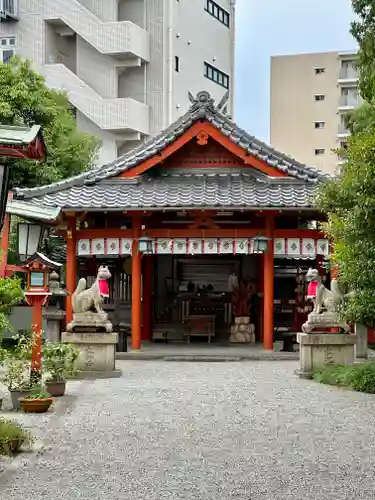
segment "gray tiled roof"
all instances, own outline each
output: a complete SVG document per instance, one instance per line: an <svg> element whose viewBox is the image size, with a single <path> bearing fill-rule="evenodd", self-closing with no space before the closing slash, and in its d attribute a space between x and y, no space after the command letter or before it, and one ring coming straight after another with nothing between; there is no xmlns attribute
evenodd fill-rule
<svg viewBox="0 0 375 500"><path fill-rule="evenodd" d="M147 175L142 176L138 181L129 182L113 181L108 181L91 185L80 186L34 198L33 203L67 208L98 209L137 209L144 208L148 209L177 207L182 208L197 207L230 207L234 208L257 207L291 207L304 208L312 206L312 198L316 195L318 186L312 183L290 182L266 182L246 173L208 174L191 173L176 175L163 175L153 178Z"/></svg>
<svg viewBox="0 0 375 500"><path fill-rule="evenodd" d="M96 168L77 176L46 186L29 189L15 189L15 198L22 199L37 199L38 203L45 205L58 204L62 206L89 207L98 207L107 206L107 199L110 207L114 203L118 203L123 207L129 202L130 206L139 205L144 198L149 203L155 203L160 199L169 204L178 199L176 194L181 187L181 183L167 188L165 181L158 184L155 180L153 187L146 188L147 184L142 184L142 188L132 189L127 185L117 186L110 189L101 184L102 181L115 177L160 152L199 120L206 120L219 130L233 142L241 147L250 154L264 161L271 166L302 182L300 188L288 188L285 194L280 195L287 205L289 200L294 203L297 191L301 193L301 203L304 204L304 193L313 191L312 185L331 177L327 174L302 164L273 149L238 127L215 107L214 102L209 93L202 91L196 96L189 111L161 133L113 162ZM271 193L277 192L276 187L259 189L260 186L251 188L249 193L243 193L242 201L247 200L256 200L260 203L267 199L266 189ZM195 195L191 193L185 197L185 193L181 193L181 201L186 199L191 202ZM159 189L170 192L172 197L168 200L160 194ZM220 195L213 199L204 198L211 204L218 202ZM147 191L153 189L154 202L150 201L151 195ZM135 200L131 199L130 192L136 196ZM221 197L227 203L230 198ZM202 198L199 203L205 204ZM207 190L206 197L211 192ZM303 186L308 183L311 187Z"/></svg>

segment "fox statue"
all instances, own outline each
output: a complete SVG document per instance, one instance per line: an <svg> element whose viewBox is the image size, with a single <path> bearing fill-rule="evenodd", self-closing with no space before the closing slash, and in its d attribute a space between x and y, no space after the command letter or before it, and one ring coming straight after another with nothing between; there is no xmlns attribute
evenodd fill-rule
<svg viewBox="0 0 375 500"><path fill-rule="evenodd" d="M100 266L98 272L96 280L90 288L86 289L87 283L85 278L81 278L79 281L76 289L72 296L72 307L74 313L84 313L90 311L93 307L99 315L105 312L102 308L104 298L109 297L109 288L107 280L111 278L111 274L107 266Z"/></svg>

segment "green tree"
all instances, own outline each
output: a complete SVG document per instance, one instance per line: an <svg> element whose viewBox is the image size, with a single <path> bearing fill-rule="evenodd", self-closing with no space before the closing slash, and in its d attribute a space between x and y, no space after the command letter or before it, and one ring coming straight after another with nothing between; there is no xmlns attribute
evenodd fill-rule
<svg viewBox="0 0 375 500"><path fill-rule="evenodd" d="M337 177L323 186L318 197L318 206L328 214L328 222L325 228L334 246L332 261L338 265L340 272L339 279L342 287L355 292L344 306L343 312L348 319L371 326L375 326L375 98L375 2L371 0L352 0L353 9L358 19L351 24L351 32L359 45L359 58L358 63L360 92L365 102L347 118L351 135L348 139L346 153L346 161Z"/></svg>
<svg viewBox="0 0 375 500"><path fill-rule="evenodd" d="M24 295L21 285L21 281L16 276L11 278L0 278L0 360L2 359L1 350L1 346L3 335L5 329L12 330L13 328L9 322L8 317L12 307L23 301Z"/></svg>
<svg viewBox="0 0 375 500"><path fill-rule="evenodd" d="M351 136L348 141L347 159L338 178L324 185L318 198L318 206L328 214L328 222L325 228L334 246L333 262L338 264L340 272L339 279L342 286L347 290L352 290L356 293L346 304L343 312L350 320L361 322L370 326L374 325L375 317L375 133L361 132Z"/></svg>
<svg viewBox="0 0 375 500"><path fill-rule="evenodd" d="M92 167L98 151L99 141L95 137L77 130L75 121L70 109L68 100L65 93L51 90L46 87L44 78L32 70L30 61L24 61L18 58L13 58L9 64L0 64L0 123L12 125L22 125L31 126L35 124L41 125L47 150L47 157L44 164L32 161L20 159L10 159L6 160L11 166L11 182L12 186L32 187L50 183L78 174Z"/></svg>
<svg viewBox="0 0 375 500"><path fill-rule="evenodd" d="M375 94L375 2L372 0L352 0L352 7L357 19L352 22L350 31L353 36L359 45L359 50L358 54L359 58L358 62L359 76L360 76L359 85L361 95L366 101L371 102Z"/></svg>

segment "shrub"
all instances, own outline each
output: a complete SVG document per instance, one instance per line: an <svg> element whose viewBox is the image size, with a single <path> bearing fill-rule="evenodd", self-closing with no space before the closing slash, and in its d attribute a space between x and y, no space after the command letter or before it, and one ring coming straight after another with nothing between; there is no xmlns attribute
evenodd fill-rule
<svg viewBox="0 0 375 500"><path fill-rule="evenodd" d="M0 421L0 454L10 454L18 451L21 445L31 446L33 439L29 431L23 428L18 422L1 418Z"/></svg>
<svg viewBox="0 0 375 500"><path fill-rule="evenodd" d="M46 343L43 348L44 369L49 375L48 382L63 382L69 376L76 374L76 363L79 355L79 351L73 344L60 344Z"/></svg>
<svg viewBox="0 0 375 500"><path fill-rule="evenodd" d="M366 362L350 365L330 365L318 370L314 373L314 379L321 383L351 388L356 391L375 394L375 361L366 361Z"/></svg>
<svg viewBox="0 0 375 500"><path fill-rule="evenodd" d="M352 366L331 365L319 370L314 373L314 379L321 383L332 385L343 386L347 386L350 381Z"/></svg>
<svg viewBox="0 0 375 500"><path fill-rule="evenodd" d="M4 359L4 363L6 370L4 380L4 382L10 391L15 390L26 390L30 389L32 384L31 377L31 358L34 338L26 332L15 336L12 338L17 342L14 348L8 352Z"/></svg>
<svg viewBox="0 0 375 500"><path fill-rule="evenodd" d="M351 385L354 390L361 392L371 393L374 394L375 392L375 362L371 361L368 361L357 365L355 370L353 372L351 379Z"/></svg>

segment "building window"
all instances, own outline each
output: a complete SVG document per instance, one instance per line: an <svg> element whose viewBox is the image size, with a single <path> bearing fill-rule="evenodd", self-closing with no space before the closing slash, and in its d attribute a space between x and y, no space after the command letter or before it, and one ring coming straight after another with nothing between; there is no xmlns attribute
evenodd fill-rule
<svg viewBox="0 0 375 500"><path fill-rule="evenodd" d="M315 101L324 101L325 99L325 95L323 94L318 94L316 95L315 96Z"/></svg>
<svg viewBox="0 0 375 500"><path fill-rule="evenodd" d="M206 0L206 5L205 10L214 17L227 27L229 28L230 24L230 17L229 13L217 4L212 0Z"/></svg>
<svg viewBox="0 0 375 500"><path fill-rule="evenodd" d="M1 38L0 41L0 62L5 63L9 63L10 59L15 55L15 38L13 37L9 37L5 38Z"/></svg>
<svg viewBox="0 0 375 500"><path fill-rule="evenodd" d="M315 127L315 129L323 129L325 126L325 122L323 121L318 121L314 123Z"/></svg>
<svg viewBox="0 0 375 500"><path fill-rule="evenodd" d="M229 76L223 72L217 69L211 65L205 62L204 65L204 76L210 80L214 82L227 89L229 89Z"/></svg>
<svg viewBox="0 0 375 500"><path fill-rule="evenodd" d="M175 71L178 72L180 71L180 67L179 58L178 56L175 56Z"/></svg>
<svg viewBox="0 0 375 500"><path fill-rule="evenodd" d="M317 148L319 149L315 149L314 154L315 152L315 156L321 156L325 154L325 149L321 148Z"/></svg>
<svg viewBox="0 0 375 500"><path fill-rule="evenodd" d="M325 73L325 68L323 67L316 67L315 69L315 73L316 75L320 75Z"/></svg>

